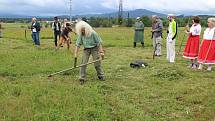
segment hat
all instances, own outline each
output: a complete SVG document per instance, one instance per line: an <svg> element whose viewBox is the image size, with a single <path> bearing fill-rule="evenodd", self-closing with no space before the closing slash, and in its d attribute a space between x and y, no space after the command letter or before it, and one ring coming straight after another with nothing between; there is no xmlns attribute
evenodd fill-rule
<svg viewBox="0 0 215 121"><path fill-rule="evenodd" d="M169 14L168 13L167 18L176 16L173 14Z"/></svg>
<svg viewBox="0 0 215 121"><path fill-rule="evenodd" d="M58 17L54 17L54 20L58 20Z"/></svg>
<svg viewBox="0 0 215 121"><path fill-rule="evenodd" d="M141 17L137 17L136 20L139 20L140 18Z"/></svg>

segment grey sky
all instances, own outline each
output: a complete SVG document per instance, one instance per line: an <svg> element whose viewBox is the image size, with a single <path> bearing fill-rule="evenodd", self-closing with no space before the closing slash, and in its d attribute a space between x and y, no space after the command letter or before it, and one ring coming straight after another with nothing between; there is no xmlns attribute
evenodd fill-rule
<svg viewBox="0 0 215 121"><path fill-rule="evenodd" d="M160 0L124 0L124 9L126 10L141 9L146 9L151 10L156 12L167 13L172 12L170 13L181 14L215 14L215 0ZM63 15L68 14L69 6L69 0L0 0L0 14L13 14L30 15L28 16L37 15ZM73 0L73 14L78 14L99 13L105 13L110 12L117 11L118 7L118 0Z"/></svg>

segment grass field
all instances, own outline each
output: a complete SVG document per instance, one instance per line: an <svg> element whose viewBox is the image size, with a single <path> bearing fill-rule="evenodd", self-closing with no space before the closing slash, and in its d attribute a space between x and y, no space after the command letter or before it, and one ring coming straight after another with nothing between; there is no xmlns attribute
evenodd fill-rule
<svg viewBox="0 0 215 121"><path fill-rule="evenodd" d="M106 53L106 58L102 65L105 72L106 81L102 82L97 80L95 70L92 65L88 66L87 74L87 83L81 86L78 80L79 72L79 68L49 79L47 77L48 74L71 67L73 63L73 52L69 51L65 48L55 51L52 37L53 35L50 29L42 29L41 36L41 48L34 47L30 36L30 32L27 30L27 39L25 39L25 28L21 28L20 24L16 25L6 24L4 31L4 38L0 38L0 121L94 121L215 121L215 73L213 72L191 70L187 68L188 61L177 55L176 64L170 64L166 61L165 56L166 51L164 38L163 43L163 56L152 61L152 43L151 39L150 28L146 28L145 37L146 47L142 49L139 43L138 48L132 48L133 40L133 32L132 28L99 28L95 30L102 36ZM138 59L146 61L149 65L147 68L139 69L133 69L128 66L130 62ZM183 39L183 33L179 33L179 40ZM78 59L79 63L81 59L81 52Z"/></svg>

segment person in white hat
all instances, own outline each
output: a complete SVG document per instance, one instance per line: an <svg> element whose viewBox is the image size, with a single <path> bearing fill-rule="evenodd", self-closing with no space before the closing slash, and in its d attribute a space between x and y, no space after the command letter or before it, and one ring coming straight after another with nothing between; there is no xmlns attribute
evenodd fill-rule
<svg viewBox="0 0 215 121"><path fill-rule="evenodd" d="M169 25L167 33L168 34L167 37L167 46L166 44L167 48L166 46L167 50L167 58L168 62L173 63L175 62L175 45L177 33L177 24L174 19L174 15L172 14L168 14L168 17L167 17L169 21Z"/></svg>
<svg viewBox="0 0 215 121"><path fill-rule="evenodd" d="M134 44L134 48L135 48L137 43L140 42L141 42L143 48L144 46L144 25L142 21L141 22L140 17L138 17L136 18L135 29Z"/></svg>

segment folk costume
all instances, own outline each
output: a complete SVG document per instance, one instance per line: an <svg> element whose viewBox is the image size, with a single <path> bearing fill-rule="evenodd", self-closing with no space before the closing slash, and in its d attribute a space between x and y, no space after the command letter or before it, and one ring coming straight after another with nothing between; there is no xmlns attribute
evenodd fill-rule
<svg viewBox="0 0 215 121"><path fill-rule="evenodd" d="M200 24L193 24L191 28L190 29L189 34L190 32L189 36L186 46L184 50L183 57L187 59L194 59L198 58L198 57L200 42L201 26Z"/></svg>

